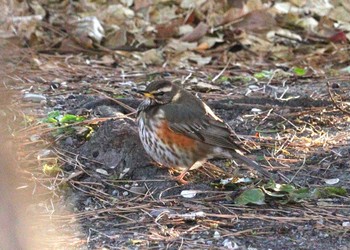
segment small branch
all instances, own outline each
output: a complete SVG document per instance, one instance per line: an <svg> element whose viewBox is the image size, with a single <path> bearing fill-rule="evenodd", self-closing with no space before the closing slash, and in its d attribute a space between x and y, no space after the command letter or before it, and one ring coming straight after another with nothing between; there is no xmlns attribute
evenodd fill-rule
<svg viewBox="0 0 350 250"><path fill-rule="evenodd" d="M336 100L335 100L333 95L330 89L331 89L330 83L327 81L328 92L331 99L334 105L337 109L350 116L350 112L346 110L338 104Z"/></svg>

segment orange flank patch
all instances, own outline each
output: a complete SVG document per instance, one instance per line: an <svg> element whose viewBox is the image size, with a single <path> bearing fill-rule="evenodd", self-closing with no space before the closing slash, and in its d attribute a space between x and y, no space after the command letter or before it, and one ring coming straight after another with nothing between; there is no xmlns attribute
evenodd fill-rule
<svg viewBox="0 0 350 250"><path fill-rule="evenodd" d="M165 141L163 142L169 145L173 144L180 147L185 148L191 148L195 146L196 145L196 141L195 140L181 134L177 133L176 133L170 129L167 122L164 122L161 127L157 132L158 137L162 139L161 140Z"/></svg>

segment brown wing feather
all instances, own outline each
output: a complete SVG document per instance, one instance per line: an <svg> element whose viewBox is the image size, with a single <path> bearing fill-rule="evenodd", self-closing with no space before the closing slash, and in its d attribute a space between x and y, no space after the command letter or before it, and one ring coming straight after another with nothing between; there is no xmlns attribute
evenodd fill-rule
<svg viewBox="0 0 350 250"><path fill-rule="evenodd" d="M191 138L213 146L217 146L233 150L241 150L246 151L235 142L235 137L228 125L223 122L213 115L214 113L209 109L212 112L208 112L208 108L201 101L195 97L191 96L191 102L189 102L187 98L188 107L184 106L184 104L171 103L163 106L162 107L166 114L172 114L166 117L169 122L169 126L174 132L183 134Z"/></svg>

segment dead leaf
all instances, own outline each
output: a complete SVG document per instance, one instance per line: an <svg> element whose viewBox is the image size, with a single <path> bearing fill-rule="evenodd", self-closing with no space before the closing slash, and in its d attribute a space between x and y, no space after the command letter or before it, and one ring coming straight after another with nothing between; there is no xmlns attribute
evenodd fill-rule
<svg viewBox="0 0 350 250"><path fill-rule="evenodd" d="M94 16L90 16L88 17L87 17L75 20L71 20L69 23L69 32L73 40L83 47L88 48L92 48L95 41L99 45L101 41L104 36L104 30L99 20Z"/></svg>
<svg viewBox="0 0 350 250"><path fill-rule="evenodd" d="M198 66L202 66L207 64L211 62L212 57L203 57L197 54L193 53L188 59L188 60L196 62Z"/></svg>
<svg viewBox="0 0 350 250"><path fill-rule="evenodd" d="M157 37L157 38L162 39L168 39L177 36L177 35L179 32L179 24L180 26L183 22L183 19L177 19L168 23L160 24L156 25Z"/></svg>
<svg viewBox="0 0 350 250"><path fill-rule="evenodd" d="M203 82L199 82L194 86L191 88L193 89L200 92L201 92L218 91L222 89L219 86Z"/></svg>
<svg viewBox="0 0 350 250"><path fill-rule="evenodd" d="M135 0L134 7L134 9L136 12L142 10L140 9L145 9L151 6L151 5L153 1L151 0Z"/></svg>
<svg viewBox="0 0 350 250"><path fill-rule="evenodd" d="M249 13L242 17L244 19L232 25L235 27L251 31L261 31L270 30L276 27L276 22L274 18L270 13L265 10L256 10L258 11L253 11Z"/></svg>
<svg viewBox="0 0 350 250"><path fill-rule="evenodd" d="M197 43L196 42L192 42L192 43L182 41L175 39L171 39L169 43L168 42L167 47L172 49L178 52L182 52L188 50L192 50L196 48L197 47Z"/></svg>
<svg viewBox="0 0 350 250"><path fill-rule="evenodd" d="M192 32L185 35L181 38L182 41L189 42L193 42L197 41L204 36L207 32L209 28L209 26L203 22L200 22Z"/></svg>
<svg viewBox="0 0 350 250"><path fill-rule="evenodd" d="M120 28L120 27L116 25L112 25L107 31L106 29L106 37L105 37L103 45L108 48L111 49L115 49L119 47L123 46L127 44L127 36L126 29L124 28Z"/></svg>
<svg viewBox="0 0 350 250"><path fill-rule="evenodd" d="M164 60L161 51L156 49L153 49L146 51L142 53L141 57L141 61L146 64L149 65L159 65L163 64Z"/></svg>

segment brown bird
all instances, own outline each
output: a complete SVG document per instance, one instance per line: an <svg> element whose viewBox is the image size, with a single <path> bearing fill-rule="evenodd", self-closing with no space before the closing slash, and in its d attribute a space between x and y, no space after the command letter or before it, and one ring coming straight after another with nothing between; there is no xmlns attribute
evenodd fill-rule
<svg viewBox="0 0 350 250"><path fill-rule="evenodd" d="M146 151L151 157L155 161L165 166L178 168L184 171L175 179L183 184L188 183L183 179L188 170L197 168L208 159L215 158L235 158L244 162L266 176L270 178L270 173L261 168L259 164L246 157L242 154L245 150L234 141L238 139L234 134L230 127L215 115L213 111L203 102L189 92L170 82L165 80L161 80L150 83L144 91L138 91L147 98L138 106L137 120L140 139Z"/></svg>

